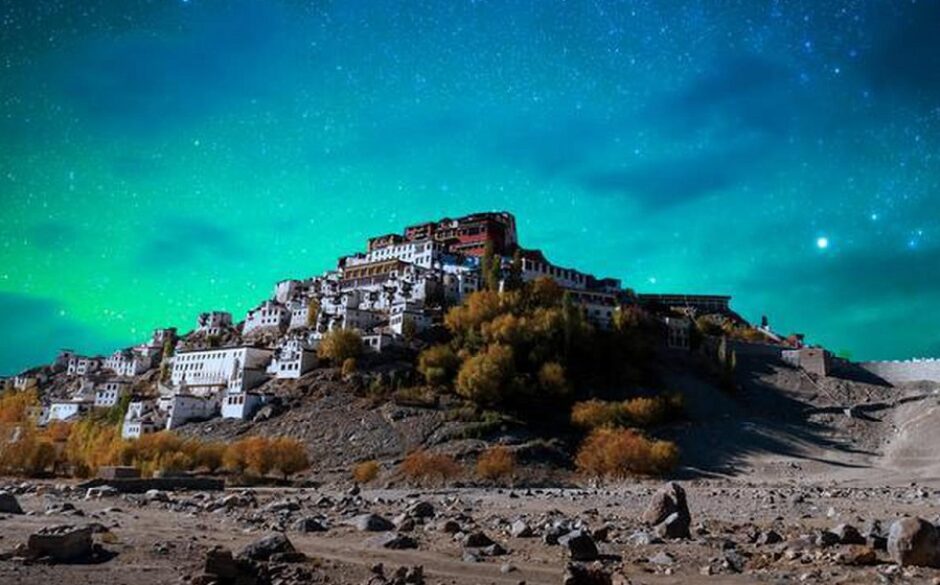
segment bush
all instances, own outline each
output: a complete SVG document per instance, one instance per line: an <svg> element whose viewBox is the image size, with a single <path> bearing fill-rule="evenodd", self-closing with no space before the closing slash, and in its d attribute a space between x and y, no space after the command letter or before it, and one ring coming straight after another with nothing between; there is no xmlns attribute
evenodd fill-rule
<svg viewBox="0 0 940 585"><path fill-rule="evenodd" d="M514 371L513 352L511 348L500 344L495 344L488 347L485 352L469 358L460 369L457 380L457 392L462 396L481 404L493 404L501 402L506 397L511 384Z"/></svg>
<svg viewBox="0 0 940 585"><path fill-rule="evenodd" d="M348 376L356 372L357 368L357 359L350 357L343 360L341 370L341 374L344 376Z"/></svg>
<svg viewBox="0 0 940 585"><path fill-rule="evenodd" d="M461 470L460 466L450 455L429 453L423 450L418 450L407 455L401 465L401 471L406 478L417 483L426 483L434 479L438 480L442 485L448 480L458 475Z"/></svg>
<svg viewBox="0 0 940 585"><path fill-rule="evenodd" d="M362 341L359 333L354 330L348 329L336 329L328 332L322 338L318 347L318 356L322 358L330 360L333 364L342 364L345 360L359 356L362 350Z"/></svg>
<svg viewBox="0 0 940 585"><path fill-rule="evenodd" d="M482 453L478 459L476 465L476 472L478 476L484 479L492 481L497 481L509 479L515 471L516 460L514 455L509 449L504 446L494 446Z"/></svg>
<svg viewBox="0 0 940 585"><path fill-rule="evenodd" d="M278 470L286 481L293 474L309 469L310 464L306 448L303 443L296 439L285 437L279 437L269 441L269 448L273 462L273 468Z"/></svg>
<svg viewBox="0 0 940 585"><path fill-rule="evenodd" d="M594 429L604 427L632 426L647 427L663 423L670 419L678 416L683 408L683 399L681 394L676 393L667 395L654 397L639 397L618 402L607 402L596 399L577 403L572 407L571 422L576 426L587 429Z"/></svg>
<svg viewBox="0 0 940 585"><path fill-rule="evenodd" d="M353 478L357 483L364 484L371 482L377 478L380 470L379 464L373 460L361 462L354 466L352 473Z"/></svg>
<svg viewBox="0 0 940 585"><path fill-rule="evenodd" d="M621 403L617 402L607 402L595 399L587 401L575 403L572 408L571 421L573 425L586 429L594 429L604 427L608 427L619 426L622 422L621 418L622 414Z"/></svg>
<svg viewBox="0 0 940 585"><path fill-rule="evenodd" d="M679 452L675 444L667 441L650 440L633 430L625 429L599 428L593 431L582 443L575 460L578 470L585 474L598 477L621 478L631 475L662 475L674 469L678 462Z"/></svg>
<svg viewBox="0 0 940 585"><path fill-rule="evenodd" d="M418 371L422 374L429 385L447 385L452 381L460 365L460 359L448 345L436 345L423 350L418 358Z"/></svg>
<svg viewBox="0 0 940 585"><path fill-rule="evenodd" d="M558 397L566 395L568 391L568 385L563 366L556 362L546 362L540 368L538 374L538 380L540 388L546 395Z"/></svg>

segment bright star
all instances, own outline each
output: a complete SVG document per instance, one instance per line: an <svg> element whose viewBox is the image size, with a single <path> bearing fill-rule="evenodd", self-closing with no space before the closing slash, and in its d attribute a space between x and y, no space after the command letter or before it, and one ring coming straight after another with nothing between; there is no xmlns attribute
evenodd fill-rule
<svg viewBox="0 0 940 585"><path fill-rule="evenodd" d="M817 248L822 249L827 249L829 246L829 239L826 237L821 237L817 238L816 243Z"/></svg>

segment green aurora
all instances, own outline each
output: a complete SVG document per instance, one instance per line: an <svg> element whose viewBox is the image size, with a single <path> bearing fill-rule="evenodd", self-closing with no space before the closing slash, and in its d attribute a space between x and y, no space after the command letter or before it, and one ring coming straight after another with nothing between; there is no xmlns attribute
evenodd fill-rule
<svg viewBox="0 0 940 585"><path fill-rule="evenodd" d="M733 294L733 307L750 320L767 314L776 330L805 332L809 339L861 360L940 355L940 34L940 2L523 1L391 2L202 0L34 2L0 5L0 312L7 327L0 340L0 375L50 361L60 346L101 353L142 340L158 325L191 329L200 310L225 309L240 318L282 278L311 276L333 266L338 255L362 249L366 236L400 229L408 223L482 210L504 209L516 213L522 244L542 249L556 263L619 279L639 291Z"/></svg>

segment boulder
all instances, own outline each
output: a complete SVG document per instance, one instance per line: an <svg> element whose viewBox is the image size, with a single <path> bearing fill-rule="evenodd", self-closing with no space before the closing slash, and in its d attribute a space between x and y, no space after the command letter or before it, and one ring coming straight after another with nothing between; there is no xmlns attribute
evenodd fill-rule
<svg viewBox="0 0 940 585"><path fill-rule="evenodd" d="M294 523L293 528L296 532L306 533L319 532L323 532L327 530L326 526L322 523L320 518L312 516L308 516L299 519Z"/></svg>
<svg viewBox="0 0 940 585"><path fill-rule="evenodd" d="M287 553L292 554L297 552L288 538L282 533L273 533L246 545L237 556L257 561L266 561L271 559L274 555Z"/></svg>
<svg viewBox="0 0 940 585"><path fill-rule="evenodd" d="M567 534L559 539L559 544L566 547L572 560L577 561L592 561L598 558L598 550L592 537L582 530L577 530Z"/></svg>
<svg viewBox="0 0 940 585"><path fill-rule="evenodd" d="M23 514L23 511L14 495L6 491L0 491L0 513L9 514Z"/></svg>
<svg viewBox="0 0 940 585"><path fill-rule="evenodd" d="M478 531L468 534L464 539L463 545L468 548L480 548L490 546L495 542L483 532Z"/></svg>
<svg viewBox="0 0 940 585"><path fill-rule="evenodd" d="M435 514L434 506L430 502L424 501L420 501L409 506L406 513L410 516L417 519L424 518L432 518Z"/></svg>
<svg viewBox="0 0 940 585"><path fill-rule="evenodd" d="M657 533L661 536L667 536L671 538L690 538L689 527L691 523L691 517L688 506L685 490L676 482L668 482L654 494L642 517L643 521L649 526L658 527L668 521L668 525L658 529Z"/></svg>
<svg viewBox="0 0 940 585"><path fill-rule="evenodd" d="M94 551L92 534L93 530L91 526L82 526L60 525L59 526L45 527L30 535L27 542L27 549L29 556L35 558L48 557L61 562L70 562L86 560L92 556Z"/></svg>
<svg viewBox="0 0 940 585"><path fill-rule="evenodd" d="M893 523L889 531L887 546L888 553L893 561L902 566L911 565L929 567L940 567L940 533L935 526L925 520L918 518L904 518Z"/></svg>
<svg viewBox="0 0 940 585"><path fill-rule="evenodd" d="M850 545L838 553L835 560L841 564L852 566L871 566L877 564L878 560L875 550L868 546L856 545Z"/></svg>
<svg viewBox="0 0 940 585"><path fill-rule="evenodd" d="M383 534L372 538L367 541L368 545L394 550L414 549L417 548L417 541L412 537L399 533L387 532Z"/></svg>
<svg viewBox="0 0 940 585"><path fill-rule="evenodd" d="M257 565L247 559L235 559L230 550L218 546L206 552L204 572L210 577L209 581L234 585L256 585L261 582Z"/></svg>
<svg viewBox="0 0 940 585"><path fill-rule="evenodd" d="M610 574L603 567L595 566L586 566L574 563L570 563L567 567L563 580L563 585L612 585L612 579Z"/></svg>
<svg viewBox="0 0 940 585"><path fill-rule="evenodd" d="M862 545L866 544L866 540L858 529L849 524L840 524L833 529L831 532L838 536L840 545Z"/></svg>
<svg viewBox="0 0 940 585"><path fill-rule="evenodd" d="M353 523L357 530L362 531L375 532L389 531L395 529L394 524L385 518L376 514L368 513L358 516L353 519Z"/></svg>
<svg viewBox="0 0 940 585"><path fill-rule="evenodd" d="M522 520L515 520L510 527L510 536L518 538L528 538L534 536L534 533L529 525Z"/></svg>

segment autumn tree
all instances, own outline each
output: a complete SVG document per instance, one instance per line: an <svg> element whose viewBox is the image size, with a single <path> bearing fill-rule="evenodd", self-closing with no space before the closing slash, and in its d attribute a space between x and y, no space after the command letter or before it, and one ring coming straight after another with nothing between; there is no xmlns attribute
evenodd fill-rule
<svg viewBox="0 0 940 585"><path fill-rule="evenodd" d="M427 383L431 385L441 385L450 384L460 365L460 359L449 345L434 345L421 352L418 358L418 371L424 376Z"/></svg>
<svg viewBox="0 0 940 585"><path fill-rule="evenodd" d="M501 402L505 397L513 380L514 368L513 348L500 344L492 344L485 351L466 360L460 369L457 379L457 392L466 398L482 404L493 404Z"/></svg>
<svg viewBox="0 0 940 585"><path fill-rule="evenodd" d="M360 335L357 331L350 329L335 329L326 333L321 340L318 349L318 353L319 357L330 360L333 364L342 364L346 359L358 357L362 351L362 340Z"/></svg>

